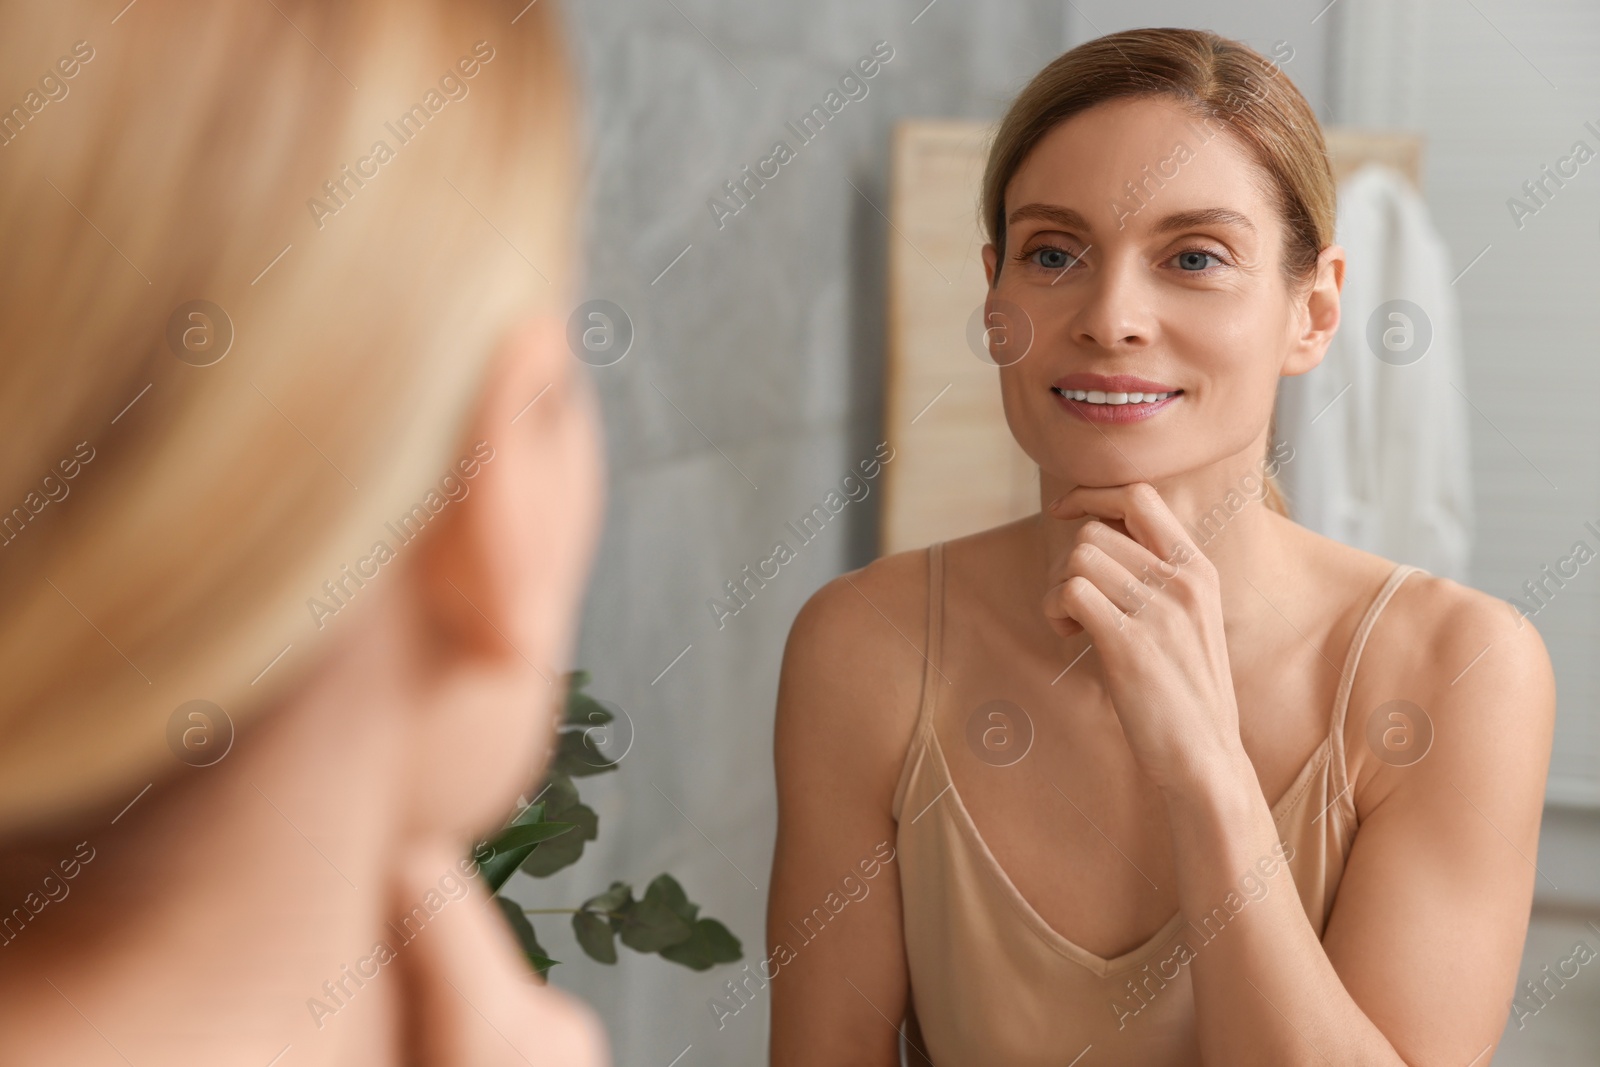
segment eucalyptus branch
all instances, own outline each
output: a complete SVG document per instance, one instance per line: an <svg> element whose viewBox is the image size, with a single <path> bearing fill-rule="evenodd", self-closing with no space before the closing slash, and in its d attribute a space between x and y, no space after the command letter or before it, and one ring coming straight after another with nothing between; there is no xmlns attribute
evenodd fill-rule
<svg viewBox="0 0 1600 1067"><path fill-rule="evenodd" d="M614 747L615 712L581 690L590 680L586 671L569 674L566 710L548 772L531 793L535 800L522 806L505 826L473 853L480 861L480 874L533 968L542 975L558 962L544 953L528 915L570 915L577 943L590 958L609 965L618 962L616 940L640 953L653 953L697 971L742 959L742 944L722 923L699 915L699 906L689 900L681 885L668 873L659 874L636 899L631 885L618 880L577 908L527 908L501 893L502 887L516 872L541 879L579 861L587 842L598 838L598 812L581 802L574 779L616 771L621 762L602 753L601 746Z"/></svg>

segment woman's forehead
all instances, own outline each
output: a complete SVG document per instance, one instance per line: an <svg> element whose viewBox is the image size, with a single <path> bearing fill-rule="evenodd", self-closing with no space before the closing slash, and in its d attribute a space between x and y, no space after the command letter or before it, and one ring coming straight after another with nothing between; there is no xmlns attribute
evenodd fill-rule
<svg viewBox="0 0 1600 1067"><path fill-rule="evenodd" d="M1007 222L1031 205L1053 206L1080 215L1091 230L1122 229L1140 215L1149 227L1171 215L1202 211L1230 211L1251 221L1241 229L1261 231L1272 224L1259 168L1242 143L1216 120L1206 124L1192 111L1169 98L1140 97L1111 100L1074 115L1041 136L1006 186ZM1038 211L1023 211L1024 216L1041 217Z"/></svg>

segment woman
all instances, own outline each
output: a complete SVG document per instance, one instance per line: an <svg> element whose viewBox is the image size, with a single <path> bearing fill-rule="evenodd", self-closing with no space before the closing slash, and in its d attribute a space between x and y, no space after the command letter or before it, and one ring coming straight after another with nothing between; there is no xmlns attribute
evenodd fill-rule
<svg viewBox="0 0 1600 1067"><path fill-rule="evenodd" d="M1059 57L1022 92L997 130L983 189L989 310L1032 328L1031 348L996 359L1009 427L1041 471L1039 514L922 551L889 556L824 586L795 621L780 684L776 747L781 815L767 931L778 961L771 1054L774 1064L896 1064L902 1028L915 1064L1485 1064L1504 1025L1525 933L1553 717L1553 677L1539 636L1494 598L1317 536L1288 520L1266 478L1293 454L1268 446L1276 380L1315 368L1338 325L1344 251L1334 244L1334 189L1317 120L1285 75L1248 47L1201 31L1147 28L1099 38ZM889 855L870 894L836 908L842 875L858 881L873 856Z"/></svg>
<svg viewBox="0 0 1600 1067"><path fill-rule="evenodd" d="M0 550L0 1062L78 1064L601 1064L605 1042L592 1012L537 982L472 872L470 842L499 825L545 763L597 515L598 455L591 398L563 340L572 189L570 80L549 0L520 14L497 3L354 0L276 3L4 4L0 68L39 77L11 115L0 163L0 207L4 542Z"/></svg>

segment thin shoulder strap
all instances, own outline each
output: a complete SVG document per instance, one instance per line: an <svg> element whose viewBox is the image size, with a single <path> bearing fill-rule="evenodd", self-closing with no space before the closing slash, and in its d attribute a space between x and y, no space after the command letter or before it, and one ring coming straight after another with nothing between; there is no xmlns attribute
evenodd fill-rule
<svg viewBox="0 0 1600 1067"><path fill-rule="evenodd" d="M1348 706L1361 653L1380 615L1403 581L1412 573L1423 572L1421 568L1406 564L1397 564L1370 604L1357 627L1346 656L1335 698L1330 729L1340 787L1345 785L1344 735Z"/></svg>
<svg viewBox="0 0 1600 1067"><path fill-rule="evenodd" d="M898 818L911 771L925 745L927 732L931 729L936 698L936 679L942 644L944 596L944 543L936 542L928 548L928 574L927 630L923 655L924 661L917 719L897 783L892 806L893 814Z"/></svg>
<svg viewBox="0 0 1600 1067"><path fill-rule="evenodd" d="M929 583L926 648L917 731L918 735L931 723L936 691L935 680L942 652L943 621L945 590L944 543L940 541L929 547Z"/></svg>

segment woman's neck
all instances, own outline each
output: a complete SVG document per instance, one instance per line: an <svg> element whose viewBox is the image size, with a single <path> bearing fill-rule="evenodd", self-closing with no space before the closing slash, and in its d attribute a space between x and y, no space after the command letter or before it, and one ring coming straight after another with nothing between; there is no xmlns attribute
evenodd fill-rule
<svg viewBox="0 0 1600 1067"><path fill-rule="evenodd" d="M309 698L293 700L241 729L228 756L211 767L179 766L144 793L138 785L64 837L36 840L6 858L6 908L14 922L0 951L0 1058L6 1062L137 1063L237 1063L246 1051L264 1065L292 1045L294 1064L399 1063L400 978L383 972L339 999L336 1012L318 1018L310 1002L331 1003L324 982L337 982L386 935L395 829L384 813L396 809L390 768L401 764L396 719L367 694L347 688L335 672Z"/></svg>

